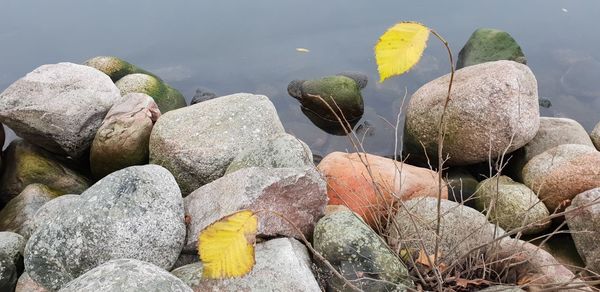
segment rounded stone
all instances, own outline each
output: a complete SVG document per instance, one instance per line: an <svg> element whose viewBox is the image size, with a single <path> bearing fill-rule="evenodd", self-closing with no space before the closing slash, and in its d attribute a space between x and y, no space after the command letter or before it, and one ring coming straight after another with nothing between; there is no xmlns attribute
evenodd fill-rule
<svg viewBox="0 0 600 292"><path fill-rule="evenodd" d="M526 64L526 59L519 45L509 33L500 30L487 28L478 28L471 36L459 53L457 63L457 69L482 63L501 60L510 60Z"/></svg>
<svg viewBox="0 0 600 292"><path fill-rule="evenodd" d="M89 59L84 62L84 65L89 66L101 71L109 76L114 83L123 77L130 74L141 73L145 74L152 75L152 74L144 70L117 57L113 56L99 56Z"/></svg>
<svg viewBox="0 0 600 292"><path fill-rule="evenodd" d="M565 218L576 247L579 254L586 264L586 267L596 273L600 273L600 247L598 244L598 239L600 235L600 188L595 188L579 194L573 199L571 204L566 210Z"/></svg>
<svg viewBox="0 0 600 292"><path fill-rule="evenodd" d="M29 238L34 229L34 217L37 211L45 204L59 195L57 193L46 186L41 184L30 184L16 197L9 201L7 205L0 211L0 230L11 231L22 235L25 239Z"/></svg>
<svg viewBox="0 0 600 292"><path fill-rule="evenodd" d="M139 73L127 75L117 81L115 84L123 96L124 96L130 93L143 93L152 97L158 106L162 114L172 110L184 107L187 105L185 99L178 91L167 85L163 81L156 77L151 75Z"/></svg>
<svg viewBox="0 0 600 292"><path fill-rule="evenodd" d="M600 149L600 121L593 129L591 133L590 132L590 137L596 149Z"/></svg>

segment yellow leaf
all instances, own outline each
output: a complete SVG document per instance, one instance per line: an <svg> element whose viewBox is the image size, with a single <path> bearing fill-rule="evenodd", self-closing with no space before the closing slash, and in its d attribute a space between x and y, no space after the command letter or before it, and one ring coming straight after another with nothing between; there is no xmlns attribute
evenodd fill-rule
<svg viewBox="0 0 600 292"><path fill-rule="evenodd" d="M403 74L414 66L419 61L426 46L430 31L428 27L416 22L400 22L387 30L380 38L375 47L375 55L381 82L390 77Z"/></svg>
<svg viewBox="0 0 600 292"><path fill-rule="evenodd" d="M255 263L254 250L255 239L258 226L258 221L256 215L251 211L247 210L243 210L223 218L215 222L207 227L200 233L198 241L198 249L201 260L203 264L203 278L217 279L242 276L250 272Z"/></svg>

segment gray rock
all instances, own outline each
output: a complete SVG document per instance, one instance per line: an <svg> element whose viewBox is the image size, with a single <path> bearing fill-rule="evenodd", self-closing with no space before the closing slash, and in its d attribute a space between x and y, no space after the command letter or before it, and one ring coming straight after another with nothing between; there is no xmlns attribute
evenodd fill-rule
<svg viewBox="0 0 600 292"><path fill-rule="evenodd" d="M190 105L191 105L209 100L216 98L217 98L217 95L211 91L207 89L203 88L197 88L195 94L192 99Z"/></svg>
<svg viewBox="0 0 600 292"><path fill-rule="evenodd" d="M358 216L350 210L334 212L320 219L315 228L313 242L315 250L325 257L344 277L363 291L402 291L409 287L413 287L408 271L403 262L392 252L384 241ZM328 290L337 291L353 291L348 287L344 287L345 283L334 275L327 275Z"/></svg>
<svg viewBox="0 0 600 292"><path fill-rule="evenodd" d="M15 292L47 292L50 290L48 290L38 283L32 280L29 276L27 272L24 272L18 279L15 290Z"/></svg>
<svg viewBox="0 0 600 292"><path fill-rule="evenodd" d="M284 168L271 169L261 168L246 168L227 175L198 189L184 199L186 214L191 217L187 229L188 236L186 249L195 249L197 244L197 236L204 228L220 218L242 209L259 210L270 210L286 216L307 238L311 238L314 227L319 218L323 216L325 207L327 205L326 182L314 168L304 170ZM257 215L259 219L259 227L258 234L262 236L274 236L281 235L299 238L295 228L281 218L268 212L262 212Z"/></svg>
<svg viewBox="0 0 600 292"><path fill-rule="evenodd" d="M34 217L39 208L46 203L58 196L59 195L46 186L41 184L31 184L26 187L19 195L11 200L0 212L0 230L11 231L19 234L27 240L30 236L34 229L33 224Z"/></svg>
<svg viewBox="0 0 600 292"><path fill-rule="evenodd" d="M163 114L169 111L184 107L187 105L184 97L175 89L169 86L156 76L139 73L131 74L125 76L115 83L123 96L124 96L130 93L143 93L152 97Z"/></svg>
<svg viewBox="0 0 600 292"><path fill-rule="evenodd" d="M474 200L476 209L487 215L489 211L489 220L508 231L526 226L532 226L521 231L524 234L533 234L541 232L548 228L551 222L548 218L550 214L547 208L539 199L535 193L526 186L513 180L506 176L495 176L479 183L477 193Z"/></svg>
<svg viewBox="0 0 600 292"><path fill-rule="evenodd" d="M255 265L248 275L238 278L216 280L202 279L203 263L196 263L176 269L172 273L188 285L195 291L298 291L321 291L317 282L311 270L311 262L306 247L294 239L280 238L257 244L255 248Z"/></svg>
<svg viewBox="0 0 600 292"><path fill-rule="evenodd" d="M446 137L444 141L444 155L450 155L446 165L468 165L493 159L505 153L509 153L521 147L533 139L539 127L539 110L536 78L527 66L511 61L495 61L467 67L457 71L453 83L451 99L448 104L445 117L446 127ZM405 150L409 153L422 157L424 147L428 157L437 157L437 145L439 125L448 90L449 75L445 75L424 85L413 94L407 108L404 135Z"/></svg>
<svg viewBox="0 0 600 292"><path fill-rule="evenodd" d="M160 116L160 112L157 105L151 97L142 93L130 93L123 97L123 102L115 104L109 111L97 132L93 141L90 151L90 165L92 172L96 177L100 178L110 173L123 168L134 165L140 165L148 162L149 152L149 139L154 123Z"/></svg>
<svg viewBox="0 0 600 292"><path fill-rule="evenodd" d="M41 226L45 224L53 224L56 220L55 218L59 216L60 214L69 212L77 206L80 202L80 195L75 195L71 194L69 195L63 195L51 200L40 207L34 215L32 223L32 233Z"/></svg>
<svg viewBox="0 0 600 292"><path fill-rule="evenodd" d="M266 96L242 93L214 99L164 114L159 119L153 129L150 139L150 162L164 166L172 172L185 196L200 187L222 176L225 172L227 167L236 156L245 149L253 147L283 133L284 129L273 105Z"/></svg>
<svg viewBox="0 0 600 292"><path fill-rule="evenodd" d="M596 149L600 149L600 121L594 128L590 134L590 137Z"/></svg>
<svg viewBox="0 0 600 292"><path fill-rule="evenodd" d="M598 244L598 239L600 236L600 188L596 188L584 192L575 196L570 206L566 210L565 218L579 254L586 264L586 268L596 273L600 273L600 247Z"/></svg>
<svg viewBox="0 0 600 292"><path fill-rule="evenodd" d="M510 34L501 30L485 28L478 28L471 36L459 53L457 61L457 69L486 62L502 60L510 60L526 64L526 59L520 47Z"/></svg>
<svg viewBox="0 0 600 292"><path fill-rule="evenodd" d="M236 156L226 170L226 174L245 168L252 167L281 168L301 168L314 167L312 160L312 153L310 149L305 143L293 136L285 133L284 135L275 137L262 144L256 145L255 147L244 150Z"/></svg>
<svg viewBox="0 0 600 292"><path fill-rule="evenodd" d="M76 158L82 156L90 145L99 126L110 107L121 98L119 91L107 75L91 67L69 63L60 63L39 67L7 88L0 96L0 121L8 126L19 136L52 152L69 155Z"/></svg>
<svg viewBox="0 0 600 292"><path fill-rule="evenodd" d="M57 159L54 155L43 149L20 139L11 142L5 153L5 170L0 179L0 197L3 202L7 202L16 196L24 190L26 186L36 183L40 183L45 185L59 194L72 193L82 193L89 185L89 181L84 177L72 169L65 163Z"/></svg>
<svg viewBox="0 0 600 292"><path fill-rule="evenodd" d="M25 267L31 278L49 289L57 289L89 270L112 259L126 258L144 260L157 265L164 269L170 269L181 251L185 238L185 231L183 201L175 180L165 168L155 165L133 166L110 174L85 191L69 209L59 214L50 221L42 224L35 230L27 244L25 254Z"/></svg>
<svg viewBox="0 0 600 292"><path fill-rule="evenodd" d="M11 232L0 232L0 291L13 291L16 285L19 275L23 269L23 261L22 256L26 241L23 237L18 234Z"/></svg>
<svg viewBox="0 0 600 292"><path fill-rule="evenodd" d="M460 262L479 252L479 248L494 241L493 239L504 234L504 230L488 222L485 216L476 210L448 200L441 200L441 219L439 245L439 262L449 265L456 261ZM433 256L436 242L437 198L424 197L405 201L393 219L395 223L388 225L388 242L392 250L399 251L403 250L418 251L424 247L427 255ZM473 250L472 254L468 253Z"/></svg>
<svg viewBox="0 0 600 292"><path fill-rule="evenodd" d="M575 144L563 144L550 149L532 158L524 167L521 175L524 184L534 191L552 213L557 209L561 210L568 205L570 200L580 193L600 186L600 153L594 147L590 146Z"/></svg>
<svg viewBox="0 0 600 292"><path fill-rule="evenodd" d="M101 292L124 291L171 292L185 292L193 290L179 279L163 269L150 263L134 259L114 259L103 264L88 271L59 290L61 292Z"/></svg>
<svg viewBox="0 0 600 292"><path fill-rule="evenodd" d="M494 285L496 286L491 286L487 288L478 291L483 292L524 292L526 291L522 289L517 286L505 285Z"/></svg>

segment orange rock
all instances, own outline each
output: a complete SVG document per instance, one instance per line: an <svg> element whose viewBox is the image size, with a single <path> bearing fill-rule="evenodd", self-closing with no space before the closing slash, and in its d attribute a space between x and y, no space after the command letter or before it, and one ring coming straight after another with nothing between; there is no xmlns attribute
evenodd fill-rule
<svg viewBox="0 0 600 292"><path fill-rule="evenodd" d="M363 153L353 153L333 152L328 155L319 163L318 168L323 174L327 181L327 191L329 199L329 205L345 205L360 216L376 230L384 226L385 218L393 213L394 207L399 200L406 200L417 197L428 196L437 197L438 191L438 177L436 172L428 169L414 166L379 156ZM442 190L442 198L446 200L448 196L445 184Z"/></svg>

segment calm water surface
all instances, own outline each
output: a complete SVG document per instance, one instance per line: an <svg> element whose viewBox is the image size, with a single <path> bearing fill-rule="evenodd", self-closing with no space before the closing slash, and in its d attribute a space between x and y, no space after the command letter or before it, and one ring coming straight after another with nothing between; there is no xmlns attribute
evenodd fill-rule
<svg viewBox="0 0 600 292"><path fill-rule="evenodd" d="M401 20L419 21L435 29L447 39L456 55L473 31L480 27L498 28L510 32L520 44L539 83L539 95L551 99L552 107L542 110L543 115L575 118L589 130L600 120L600 35L597 23L600 15L600 1L593 0L465 1L367 1L362 0L298 1L271 0L267 1L162 1L124 1L58 0L48 1L0 0L0 91L39 65L66 61L80 63L91 57L99 55L115 55L155 73L184 94L189 101L198 87L210 89L219 95L241 92L265 94L273 101L287 130L308 143L316 154L322 155L332 151L350 149L346 138L327 135L309 121L301 112L296 100L288 96L286 86L292 79L311 79L346 71L360 71L369 76L370 82L363 94L366 109L363 119L369 126L369 131L363 132L366 150L386 156L394 152L394 122L406 88L408 96L424 83L449 72L447 58L441 45L432 40L420 64L406 75L379 83L372 49L378 38L388 27ZM309 53L298 52L295 48L307 48Z"/></svg>

